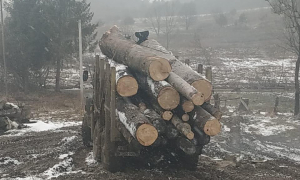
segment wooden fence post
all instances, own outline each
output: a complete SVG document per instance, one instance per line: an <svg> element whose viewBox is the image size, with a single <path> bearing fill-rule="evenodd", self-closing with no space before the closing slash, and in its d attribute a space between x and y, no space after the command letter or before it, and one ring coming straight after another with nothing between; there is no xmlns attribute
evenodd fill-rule
<svg viewBox="0 0 300 180"><path fill-rule="evenodd" d="M206 73L205 76L206 74L206 79L208 79L211 83L212 81L212 67L207 67L206 69Z"/></svg>
<svg viewBox="0 0 300 180"><path fill-rule="evenodd" d="M190 59L186 59L185 61L185 65L186 63L189 67L190 63Z"/></svg>
<svg viewBox="0 0 300 180"><path fill-rule="evenodd" d="M202 64L198 64L197 72L201 74L203 74L203 65Z"/></svg>

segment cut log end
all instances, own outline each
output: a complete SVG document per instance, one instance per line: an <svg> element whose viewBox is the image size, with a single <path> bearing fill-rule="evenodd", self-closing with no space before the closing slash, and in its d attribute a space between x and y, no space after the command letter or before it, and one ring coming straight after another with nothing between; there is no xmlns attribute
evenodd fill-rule
<svg viewBox="0 0 300 180"><path fill-rule="evenodd" d="M206 100L204 94L198 90L199 92L198 93L193 95L192 98L192 102L196 105L202 105L205 101Z"/></svg>
<svg viewBox="0 0 300 180"><path fill-rule="evenodd" d="M131 76L126 76L119 79L117 85L117 91L120 96L125 97L130 97L136 94L138 90L138 84L135 78Z"/></svg>
<svg viewBox="0 0 300 180"><path fill-rule="evenodd" d="M186 137L190 140L194 139L194 134L195 133L191 132L187 134L186 133Z"/></svg>
<svg viewBox="0 0 300 180"><path fill-rule="evenodd" d="M169 75L172 69L170 64L168 60L161 58L155 57L151 57L152 62L151 63L149 67L149 73L151 78L156 81L161 81L167 78Z"/></svg>
<svg viewBox="0 0 300 180"><path fill-rule="evenodd" d="M170 87L164 87L159 93L158 98L158 102L161 107L162 108L166 110L172 110L176 108L179 105L180 101L180 96L179 94L174 88Z"/></svg>
<svg viewBox="0 0 300 180"><path fill-rule="evenodd" d="M204 127L204 131L207 135L212 136L214 136L220 133L221 129L221 125L219 121L216 119L211 120L207 121L207 122Z"/></svg>
<svg viewBox="0 0 300 180"><path fill-rule="evenodd" d="M184 111L184 112L188 113L193 111L195 107L193 102L191 101L185 101L184 103L183 101L182 107Z"/></svg>
<svg viewBox="0 0 300 180"><path fill-rule="evenodd" d="M204 98L206 102L210 100L212 93L212 86L210 82L206 80L198 80L194 82L193 81L192 86L195 88L200 92L204 94Z"/></svg>
<svg viewBox="0 0 300 180"><path fill-rule="evenodd" d="M190 117L188 114L184 114L183 116L182 114L182 120L185 122L189 121Z"/></svg>
<svg viewBox="0 0 300 180"><path fill-rule="evenodd" d="M158 137L158 132L155 127L149 124L144 124L140 126L139 127L136 132L136 138L141 145L145 146L149 146L153 144L156 140Z"/></svg>
<svg viewBox="0 0 300 180"><path fill-rule="evenodd" d="M174 114L170 111L164 111L162 114L162 118L167 121L170 121L172 119L173 115Z"/></svg>

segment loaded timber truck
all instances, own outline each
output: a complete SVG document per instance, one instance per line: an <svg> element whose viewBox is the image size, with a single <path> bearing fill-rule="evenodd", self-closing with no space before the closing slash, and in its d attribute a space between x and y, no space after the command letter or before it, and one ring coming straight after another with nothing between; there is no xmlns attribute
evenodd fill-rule
<svg viewBox="0 0 300 180"><path fill-rule="evenodd" d="M93 85L92 96L86 96L85 112L82 125L82 135L84 146L93 146L93 154L95 159L103 163L104 167L113 172L121 170L125 163L134 159L147 166L172 165L178 165L188 169L195 169L200 155L204 146L209 143L210 137L218 134L221 128L220 123L221 113L208 102L210 98L212 89L210 82L187 66L183 64L170 54L160 53L166 50L161 47L157 50L159 43L147 40L138 44L122 35L120 30L115 26L103 35L100 44L101 51L106 56L96 56L92 81ZM190 76L182 76L182 71L175 71L179 66ZM88 77L84 75L84 81ZM153 46L151 48L145 46Z"/></svg>

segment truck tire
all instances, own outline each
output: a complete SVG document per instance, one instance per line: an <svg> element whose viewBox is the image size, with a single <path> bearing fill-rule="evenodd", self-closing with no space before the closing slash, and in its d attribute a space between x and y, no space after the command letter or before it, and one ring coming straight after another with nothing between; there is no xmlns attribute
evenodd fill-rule
<svg viewBox="0 0 300 180"><path fill-rule="evenodd" d="M89 119L90 121L88 114L87 116L86 112L83 118L82 127L82 137L83 145L87 147L91 147L92 142L91 135L91 129L89 125Z"/></svg>

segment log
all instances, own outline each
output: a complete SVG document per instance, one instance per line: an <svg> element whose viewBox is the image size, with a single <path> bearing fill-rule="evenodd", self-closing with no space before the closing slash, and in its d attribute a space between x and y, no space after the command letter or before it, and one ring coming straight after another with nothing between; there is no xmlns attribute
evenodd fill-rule
<svg viewBox="0 0 300 180"><path fill-rule="evenodd" d="M201 107L216 118L220 121L222 117L222 112L218 109L214 107L214 106L209 103L205 102L207 103L204 103Z"/></svg>
<svg viewBox="0 0 300 180"><path fill-rule="evenodd" d="M173 72L172 71L167 79L167 83L168 82L180 93L186 98L189 100L190 100L196 105L201 105L203 104L205 100L204 98L204 94L200 92L198 92L198 90L193 87L188 83L176 74Z"/></svg>
<svg viewBox="0 0 300 180"><path fill-rule="evenodd" d="M181 105L184 112L187 113L192 112L193 111L195 107L193 102L184 98L183 99L181 102Z"/></svg>
<svg viewBox="0 0 300 180"><path fill-rule="evenodd" d="M194 120L194 126L198 127L199 129L204 131L205 133L206 134L210 136L214 136L220 133L221 129L221 125L219 121L209 113L199 106L197 106L194 111L193 122Z"/></svg>
<svg viewBox="0 0 300 180"><path fill-rule="evenodd" d="M148 119L153 126L157 129L159 135L164 134L166 131L166 123L159 114L157 114L154 110L150 109L146 109L143 113Z"/></svg>
<svg viewBox="0 0 300 180"><path fill-rule="evenodd" d="M200 130L198 127L194 126L193 129L195 133L195 139L197 139L198 146L199 145L203 145L201 146L206 145L210 142L210 136L209 136L202 131L204 130Z"/></svg>
<svg viewBox="0 0 300 180"><path fill-rule="evenodd" d="M157 51L157 55L166 59L170 62L172 67L172 71L183 79L195 88L200 92L204 94L205 101L209 101L211 97L212 93L212 87L211 82L210 82L204 77L198 73L196 72L187 65L179 61L171 52L167 50L162 46L155 40L151 39L144 42L141 45Z"/></svg>
<svg viewBox="0 0 300 180"><path fill-rule="evenodd" d="M191 130L191 126L187 123L182 122L182 120L180 120L177 116L173 116L173 118L171 120L172 124L175 126L178 131L189 139L190 139L190 140L194 138L194 134Z"/></svg>
<svg viewBox="0 0 300 180"><path fill-rule="evenodd" d="M138 91L137 95L130 97L130 99L133 103L133 104L137 105L142 113L147 109L153 109L156 113L160 115L163 120L168 121L173 117L173 113L171 111L167 111L161 108L158 104L158 102L154 102L152 101L150 102L145 100L145 99L149 99L148 95L145 93L141 91Z"/></svg>
<svg viewBox="0 0 300 180"><path fill-rule="evenodd" d="M156 51L149 48L144 47L137 44L133 41L126 39L122 33L117 26L113 26L112 28L103 35L99 44L102 52L104 54L110 58L113 59L119 63L126 65L131 69L135 71L139 72L150 77L156 81L160 81L166 79L171 71L171 66L167 59L165 59L157 55Z"/></svg>
<svg viewBox="0 0 300 180"><path fill-rule="evenodd" d="M136 94L137 94L138 88L138 84L136 80L132 74L130 72L128 68L129 67L122 64L120 64L114 61L109 59L108 61L111 66L116 68L116 89L119 95L123 97L130 97Z"/></svg>
<svg viewBox="0 0 300 180"><path fill-rule="evenodd" d="M177 108L173 110L174 114L178 116L181 120L185 122L189 121L190 117L182 108L183 107L179 106Z"/></svg>
<svg viewBox="0 0 300 180"><path fill-rule="evenodd" d="M150 78L141 74L139 74L135 75L135 76L139 84L139 85L150 98L152 102L150 103L156 104L156 101L162 109L167 110L172 110L176 108L179 105L180 101L180 96L178 92L168 83L165 81L154 81Z"/></svg>
<svg viewBox="0 0 300 180"><path fill-rule="evenodd" d="M138 107L127 101L127 102L123 99L120 97L118 97L116 106L117 106L117 114L119 118L120 121L124 124L126 128L135 139L137 139L140 144L144 146L149 146L153 144L156 140L158 137L158 132L154 126L150 124L149 120L140 112Z"/></svg>
<svg viewBox="0 0 300 180"><path fill-rule="evenodd" d="M184 122L185 122L189 121L190 117L188 114L183 114L181 118Z"/></svg>

